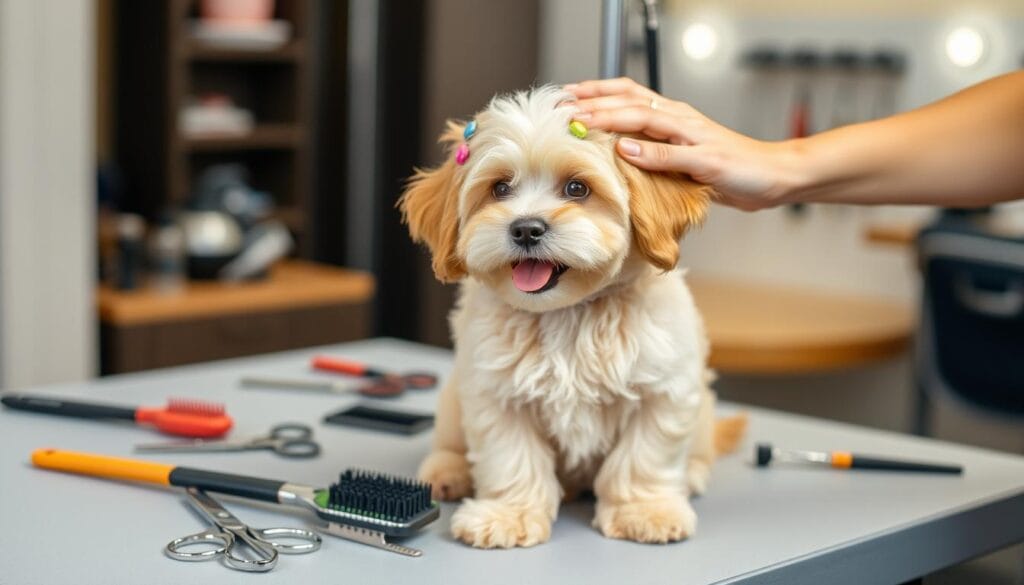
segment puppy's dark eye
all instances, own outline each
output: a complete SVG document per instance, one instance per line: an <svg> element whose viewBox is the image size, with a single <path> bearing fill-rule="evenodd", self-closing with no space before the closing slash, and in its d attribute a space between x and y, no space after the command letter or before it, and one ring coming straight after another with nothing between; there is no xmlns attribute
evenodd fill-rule
<svg viewBox="0 0 1024 585"><path fill-rule="evenodd" d="M566 197L574 199L581 199L587 197L590 193L590 188L582 181L574 179L567 182L563 189L563 192Z"/></svg>
<svg viewBox="0 0 1024 585"><path fill-rule="evenodd" d="M510 184L506 182L502 181L494 184L492 188L492 194L495 198L499 199L503 199L509 197L513 194L513 190Z"/></svg>

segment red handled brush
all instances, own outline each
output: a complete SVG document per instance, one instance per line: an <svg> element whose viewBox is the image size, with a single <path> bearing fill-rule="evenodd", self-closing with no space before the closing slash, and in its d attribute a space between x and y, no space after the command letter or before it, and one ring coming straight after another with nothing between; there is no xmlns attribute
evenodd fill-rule
<svg viewBox="0 0 1024 585"><path fill-rule="evenodd" d="M232 427L233 421L226 413L223 405L193 400L171 399L166 407L122 407L19 394L11 394L1 397L0 401L9 408L47 414L82 418L128 420L141 424L151 425L163 433L180 436L202 438L223 436Z"/></svg>

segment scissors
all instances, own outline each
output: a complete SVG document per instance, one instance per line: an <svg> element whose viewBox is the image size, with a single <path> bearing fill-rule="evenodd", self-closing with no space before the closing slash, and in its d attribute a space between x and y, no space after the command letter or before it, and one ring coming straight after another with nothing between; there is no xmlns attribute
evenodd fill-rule
<svg viewBox="0 0 1024 585"><path fill-rule="evenodd" d="M407 389L427 389L432 388L437 384L438 378L435 373L420 371L397 374L376 369L352 360L326 356L315 356L312 360L311 364L314 369L366 378L370 380L369 384L360 390L361 394L374 393L378 395L398 394Z"/></svg>
<svg viewBox="0 0 1024 585"><path fill-rule="evenodd" d="M134 450L141 452L173 453L192 452L225 452L264 449L270 449L279 455L291 458L308 458L317 456L320 452L320 445L312 439L312 428L303 424L290 423L273 426L267 435L240 440L208 440L198 439L190 441L182 441L137 445Z"/></svg>
<svg viewBox="0 0 1024 585"><path fill-rule="evenodd" d="M321 545L321 537L312 531L296 528L273 528L255 529L246 525L225 509L217 500L198 488L191 487L187 489L188 502L216 528L172 540L165 547L166 554L175 560L186 561L204 561L219 557L231 568L249 572L268 572L276 566L279 553L292 554L303 554L317 551ZM275 536L297 541L291 544L274 541ZM239 555L240 544L248 548L246 556ZM183 549L191 547L198 549L201 545L205 549L192 552Z"/></svg>

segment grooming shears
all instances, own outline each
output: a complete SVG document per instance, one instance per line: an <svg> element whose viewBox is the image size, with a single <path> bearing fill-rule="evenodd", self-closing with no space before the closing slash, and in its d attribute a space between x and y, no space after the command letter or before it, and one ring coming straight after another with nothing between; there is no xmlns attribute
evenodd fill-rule
<svg viewBox="0 0 1024 585"><path fill-rule="evenodd" d="M273 427L267 435L244 439L178 441L163 443L137 445L134 450L141 452L185 453L190 452L225 452L264 449L269 449L284 457L297 458L316 457L320 452L320 445L312 439L312 427L301 424L282 424Z"/></svg>
<svg viewBox="0 0 1024 585"><path fill-rule="evenodd" d="M279 553L292 554L303 554L317 551L321 545L321 537L314 532L298 528L271 528L257 529L247 526L229 512L216 500L198 488L188 487L187 492L189 503L216 527L205 531L172 540L165 547L166 554L175 560L188 561L204 561L222 556L227 566L238 570L252 572L265 572L275 568ZM216 546L216 548L190 552L181 549L197 545ZM251 558L247 558L236 553L241 543L248 547ZM300 541L292 544L276 542L274 537Z"/></svg>
<svg viewBox="0 0 1024 585"><path fill-rule="evenodd" d="M433 388L438 383L438 376L431 372L421 371L398 374L376 369L355 361L340 358L325 356L315 356L311 362L313 369L341 374L366 378L372 381L358 391L364 394L379 395L397 395L408 389L422 390Z"/></svg>

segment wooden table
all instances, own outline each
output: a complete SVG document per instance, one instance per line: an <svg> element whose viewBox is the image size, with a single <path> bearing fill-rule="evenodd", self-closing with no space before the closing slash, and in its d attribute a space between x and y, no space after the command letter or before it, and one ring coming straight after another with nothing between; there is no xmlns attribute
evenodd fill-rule
<svg viewBox="0 0 1024 585"><path fill-rule="evenodd" d="M711 366L722 372L750 374L788 374L814 372L857 366L898 356L908 348L915 325L914 312L910 306L889 300L698 276L687 279L699 309L703 315L712 349L710 358Z"/></svg>
<svg viewBox="0 0 1024 585"><path fill-rule="evenodd" d="M367 273L304 261L291 260L278 263L265 280L233 284L216 282L191 282L179 293L163 294L148 288L121 292L104 285L99 288L97 298L101 327L102 368L104 373L117 373L360 339L371 334L371 302L375 288L374 278Z"/></svg>
<svg viewBox="0 0 1024 585"><path fill-rule="evenodd" d="M877 223L869 225L864 233L865 240L871 243L904 247L909 247L914 243L918 235L925 225L919 222L906 222L900 223L890 222L888 223Z"/></svg>

